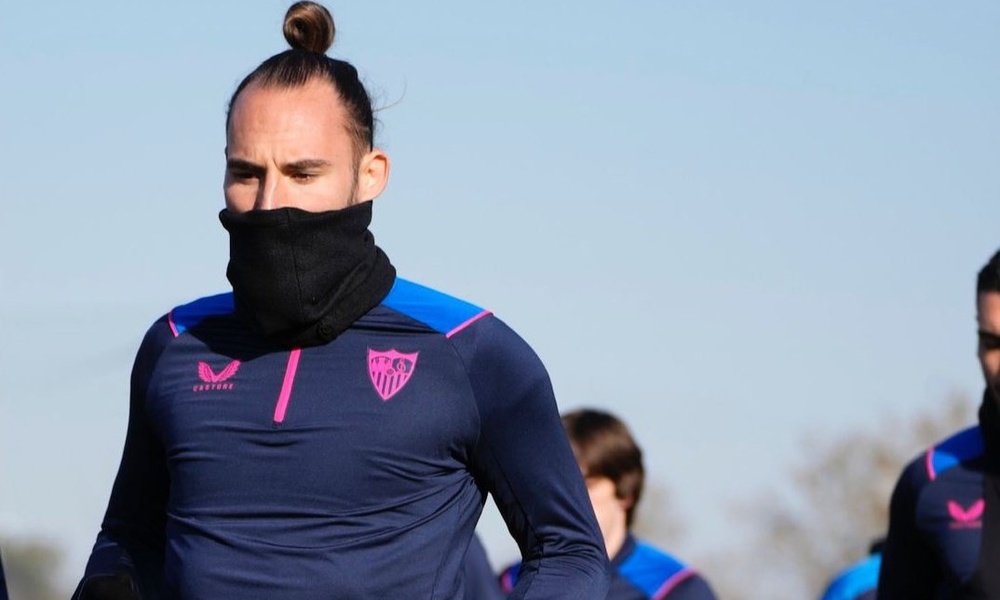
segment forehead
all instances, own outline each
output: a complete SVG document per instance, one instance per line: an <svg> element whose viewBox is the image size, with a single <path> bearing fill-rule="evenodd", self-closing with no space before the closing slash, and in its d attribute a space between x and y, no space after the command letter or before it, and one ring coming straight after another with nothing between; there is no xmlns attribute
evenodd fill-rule
<svg viewBox="0 0 1000 600"><path fill-rule="evenodd" d="M980 328L989 332L1000 333L1000 292L985 292L978 295L977 300L977 318Z"/></svg>
<svg viewBox="0 0 1000 600"><path fill-rule="evenodd" d="M586 486L591 493L603 494L611 496L614 496L616 492L616 485L611 479L601 476L595 476L591 477L586 477L585 482Z"/></svg>
<svg viewBox="0 0 1000 600"><path fill-rule="evenodd" d="M262 144L289 143L301 146L326 145L349 141L346 125L346 113L336 90L329 83L314 79L301 86L291 87L275 87L252 84L243 89L232 106L227 136L227 144L231 149Z"/></svg>

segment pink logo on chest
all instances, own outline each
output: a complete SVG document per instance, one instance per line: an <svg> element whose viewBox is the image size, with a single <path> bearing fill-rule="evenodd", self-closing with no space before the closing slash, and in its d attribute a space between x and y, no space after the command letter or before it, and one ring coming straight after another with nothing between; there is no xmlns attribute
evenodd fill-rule
<svg viewBox="0 0 1000 600"><path fill-rule="evenodd" d="M236 374L241 364L239 360L233 360L218 373L214 372L208 363L200 361L198 363L198 375L200 380L205 383L195 385L192 391L226 390L230 390L234 388L234 383L225 383Z"/></svg>
<svg viewBox="0 0 1000 600"><path fill-rule="evenodd" d="M404 354L393 349L383 352L373 350L368 348L368 369L371 381L376 391L383 401L387 401L400 391L410 379L415 369L419 352Z"/></svg>
<svg viewBox="0 0 1000 600"><path fill-rule="evenodd" d="M978 528L982 527L982 517L985 507L985 502L983 498L976 501L967 509L963 507L956 501L947 501L948 514L952 517L951 528Z"/></svg>

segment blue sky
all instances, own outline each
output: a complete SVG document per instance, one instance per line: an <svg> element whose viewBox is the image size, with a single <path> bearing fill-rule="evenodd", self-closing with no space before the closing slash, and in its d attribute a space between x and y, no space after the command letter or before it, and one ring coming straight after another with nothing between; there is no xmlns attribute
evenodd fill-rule
<svg viewBox="0 0 1000 600"><path fill-rule="evenodd" d="M376 203L373 231L403 275L491 308L533 344L550 370L562 408L601 405L626 417L646 450L653 480L672 489L672 510L687 520L689 535L679 553L702 553L732 540L721 512L729 499L779 487L810 436L835 436L933 406L954 390L976 396L980 382L974 355L973 290L975 271L1000 244L1000 53L997 42L1000 6L989 1L775 2L437 2L331 2L339 32L332 54L354 62L381 106L378 140L394 160L389 189ZM68 549L67 576L78 574L97 529L120 453L127 407L126 386L132 355L148 323L177 303L226 289L227 238L219 223L225 102L239 80L261 60L285 48L279 29L286 2L52 2L5 5L0 26L0 174L0 474L0 530L45 535ZM483 529L495 561L510 559L513 549L492 516Z"/></svg>

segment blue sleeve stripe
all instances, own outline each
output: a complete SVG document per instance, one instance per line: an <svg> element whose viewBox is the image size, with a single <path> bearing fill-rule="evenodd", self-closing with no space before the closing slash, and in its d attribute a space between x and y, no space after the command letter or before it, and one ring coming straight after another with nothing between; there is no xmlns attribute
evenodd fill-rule
<svg viewBox="0 0 1000 600"><path fill-rule="evenodd" d="M233 293L229 292L202 298L181 306L176 307L168 314L168 321L175 337L180 335L207 317L234 313Z"/></svg>
<svg viewBox="0 0 1000 600"><path fill-rule="evenodd" d="M453 335L479 318L489 313L480 307L429 288L398 277L392 288L381 304L425 324L441 333Z"/></svg>
<svg viewBox="0 0 1000 600"><path fill-rule="evenodd" d="M978 426L974 426L956 434L928 450L926 456L926 466L929 479L933 480L945 471L965 461L981 456L984 451L982 436Z"/></svg>
<svg viewBox="0 0 1000 600"><path fill-rule="evenodd" d="M881 555L876 554L868 558L845 571L832 582L820 600L854 600L867 592L875 590L878 586L878 578L881 561Z"/></svg>

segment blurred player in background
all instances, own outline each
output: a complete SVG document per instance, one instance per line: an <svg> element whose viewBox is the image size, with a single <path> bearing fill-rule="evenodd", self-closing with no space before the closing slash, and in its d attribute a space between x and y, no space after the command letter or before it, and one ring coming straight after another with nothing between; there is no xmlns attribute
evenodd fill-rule
<svg viewBox="0 0 1000 600"><path fill-rule="evenodd" d="M822 595L820 600L875 600L878 583L878 575L881 563L881 555L884 544L884 538L879 538L873 541L869 549L869 556L845 569L834 578Z"/></svg>
<svg viewBox="0 0 1000 600"><path fill-rule="evenodd" d="M941 600L975 598L1000 599L1000 255L998 251L980 271L977 278L976 297L978 333L978 357L986 385L978 416L979 423L937 444L915 459L905 468L894 490L890 506L890 523L880 571L878 593L879 600Z"/></svg>
<svg viewBox="0 0 1000 600"><path fill-rule="evenodd" d="M644 484L644 470L641 451L624 423L612 414L595 410L583 409L566 414L562 419L577 461L585 479L592 504L596 513L612 568L612 583L607 600L714 600L715 596L705 579L695 571L672 556L633 536L631 529ZM514 565L500 575L501 586L506 591L512 591L521 574L522 565Z"/></svg>

